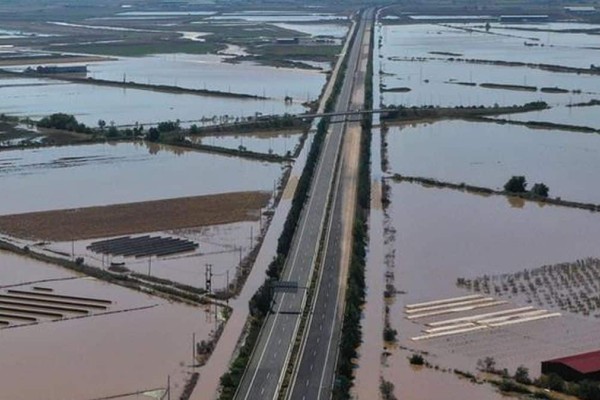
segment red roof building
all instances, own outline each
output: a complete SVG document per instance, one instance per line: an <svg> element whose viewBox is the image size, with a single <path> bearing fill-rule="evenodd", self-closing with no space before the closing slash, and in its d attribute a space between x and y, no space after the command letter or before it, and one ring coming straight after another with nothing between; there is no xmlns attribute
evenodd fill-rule
<svg viewBox="0 0 600 400"><path fill-rule="evenodd" d="M545 361L542 362L542 373L547 374L554 373L569 381L593 380L600 381L600 351L596 351L594 352L586 353Z"/></svg>

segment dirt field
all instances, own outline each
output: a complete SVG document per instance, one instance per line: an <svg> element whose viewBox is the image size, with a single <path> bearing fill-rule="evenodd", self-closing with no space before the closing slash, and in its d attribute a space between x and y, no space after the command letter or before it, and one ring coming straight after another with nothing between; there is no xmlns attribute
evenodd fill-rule
<svg viewBox="0 0 600 400"><path fill-rule="evenodd" d="M66 241L98 238L147 232L231 223L246 220L255 220L258 216L258 210L267 204L271 194L264 192L238 192L232 193L123 204L105 206L10 215L0 217L0 231L12 236L29 239L55 241Z"/></svg>

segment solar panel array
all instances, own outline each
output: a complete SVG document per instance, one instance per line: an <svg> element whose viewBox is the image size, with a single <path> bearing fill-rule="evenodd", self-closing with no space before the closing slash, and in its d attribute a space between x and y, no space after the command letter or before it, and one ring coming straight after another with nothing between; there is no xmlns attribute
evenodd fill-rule
<svg viewBox="0 0 600 400"><path fill-rule="evenodd" d="M57 320L68 318L85 316L106 311L110 308L112 301L103 299L55 294L51 288L34 287L33 290L23 290L11 289L0 292L0 327L11 327L16 325L36 323L49 320Z"/></svg>
<svg viewBox="0 0 600 400"><path fill-rule="evenodd" d="M134 237L128 236L94 242L86 248L96 253L109 254L115 256L134 257L138 258L154 256L158 257L192 251L198 248L198 244L188 240L176 238L145 235L146 236Z"/></svg>

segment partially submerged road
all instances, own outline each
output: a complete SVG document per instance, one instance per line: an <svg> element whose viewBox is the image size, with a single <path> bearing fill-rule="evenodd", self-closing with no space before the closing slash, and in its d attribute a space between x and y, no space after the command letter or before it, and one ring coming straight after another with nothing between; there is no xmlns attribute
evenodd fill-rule
<svg viewBox="0 0 600 400"><path fill-rule="evenodd" d="M295 293L276 293L274 298L273 313L267 317L249 364L236 395L237 400L262 399L276 399L279 395L284 376L298 332L302 312L306 305L306 289L312 277L322 236L327 244L324 254L324 262L317 290L318 301L309 318L311 322L303 343L301 358L288 395L295 399L311 399L326 398L329 394L334 374L342 312L341 304L343 300L340 279L342 256L342 244L339 239L352 221L342 224L343 214L343 197L340 192L343 180L339 178L343 163L339 161L344 137L347 127L345 116L335 116L326 140L315 173L307 202L304 207L282 277L283 281L296 281L301 289ZM365 11L362 15L356 31L356 38L348 55L346 74L335 109L336 113L351 110L353 93L357 81L364 81L364 51L365 38L368 47L373 11ZM306 360L316 351L320 356L309 365ZM321 308L319 304L323 296L331 297ZM327 210L331 198L333 207L329 220ZM343 247L347 256L350 247ZM322 323L318 324L314 318L320 318ZM315 377L307 382L305 376ZM354 124L358 123L356 117L352 117Z"/></svg>

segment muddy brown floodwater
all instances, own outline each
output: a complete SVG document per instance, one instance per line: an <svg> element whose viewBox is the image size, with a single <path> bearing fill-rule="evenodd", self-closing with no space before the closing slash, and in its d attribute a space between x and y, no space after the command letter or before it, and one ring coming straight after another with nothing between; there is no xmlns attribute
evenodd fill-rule
<svg viewBox="0 0 600 400"><path fill-rule="evenodd" d="M600 346L600 322L566 313L559 317L415 342L410 338L422 334L423 322L448 319L461 315L447 315L412 322L405 318L404 305L470 294L456 286L456 277L511 272L558 262L596 256L600 253L596 241L600 233L600 215L558 207L541 206L532 202L526 202L517 208L504 197L485 197L410 184L389 182L391 205L386 211L385 232L388 267L398 294L389 305L391 327L398 330L398 344L410 352L392 346L383 376L396 384L396 393L403 399L431 399L442 395L446 398L499 398L493 393L480 392L486 386L474 386L443 373L431 370L411 371L407 358L413 352L427 352L425 359L441 368L454 368L474 372L478 359L490 356L495 358L500 369L507 368L511 374L520 365L526 365L534 377L540 374L540 362L550 358L592 350ZM478 314L528 305L515 298L508 298L508 303L494 308L473 311L465 315Z"/></svg>
<svg viewBox="0 0 600 400"><path fill-rule="evenodd" d="M52 400L100 398L153 389L165 389L170 375L173 399L179 396L191 370L192 354L192 333L196 334L196 340L207 339L214 324L214 318L203 308L182 305L89 278L76 278L37 284L52 289L57 293L112 300L109 311L114 313L0 329L0 371L0 398L15 400L43 399ZM47 277L77 277L58 268L0 252L0 264L2 268L2 283L25 281L23 269L36 278L43 278L45 269ZM17 287L24 290L32 290L32 284Z"/></svg>

